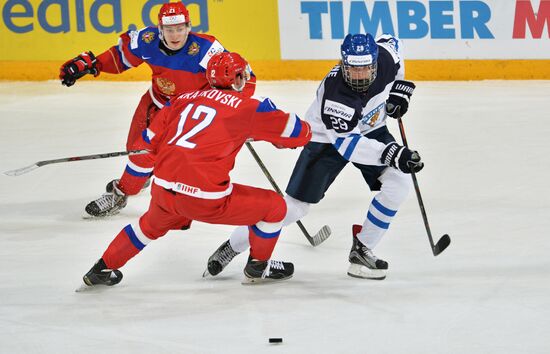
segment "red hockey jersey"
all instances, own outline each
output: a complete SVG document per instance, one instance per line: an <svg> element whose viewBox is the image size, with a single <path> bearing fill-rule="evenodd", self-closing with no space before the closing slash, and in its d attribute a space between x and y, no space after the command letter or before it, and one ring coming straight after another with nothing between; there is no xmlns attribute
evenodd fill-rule
<svg viewBox="0 0 550 354"><path fill-rule="evenodd" d="M311 131L308 123L299 119L295 114L281 111L267 98L260 101L235 91L212 89L185 93L172 100L159 112L151 126L143 132L143 140L135 144L134 149L148 149L157 155L154 164L154 183L171 190L184 194L206 199L218 199L230 194L232 188L229 175L234 166L237 154L248 139L268 141L283 147L297 147L305 145L311 139ZM152 167L152 161L141 155L134 155L129 158L134 164L144 167Z"/></svg>
<svg viewBox="0 0 550 354"><path fill-rule="evenodd" d="M152 69L152 85L150 92L153 101L160 108L171 98L184 92L210 88L205 75L207 64L211 57L218 52L226 51L220 42L213 36L190 32L183 48L173 55L168 55L160 49L159 31L157 27L147 27L137 31L129 31L121 35L118 45L111 48L98 56L99 67L100 71L115 74L121 73L133 67L146 63ZM249 96L253 95L255 88L255 77L252 73L251 78L243 91Z"/></svg>

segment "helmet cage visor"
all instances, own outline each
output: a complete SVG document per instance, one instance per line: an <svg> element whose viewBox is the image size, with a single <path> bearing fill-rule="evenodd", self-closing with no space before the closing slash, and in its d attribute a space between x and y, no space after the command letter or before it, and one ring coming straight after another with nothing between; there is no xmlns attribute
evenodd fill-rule
<svg viewBox="0 0 550 354"><path fill-rule="evenodd" d="M368 65L357 66L347 65L342 62L342 70L344 79L347 84L355 91L359 92L363 92L367 91L370 85L375 81L377 74L377 63L375 62Z"/></svg>

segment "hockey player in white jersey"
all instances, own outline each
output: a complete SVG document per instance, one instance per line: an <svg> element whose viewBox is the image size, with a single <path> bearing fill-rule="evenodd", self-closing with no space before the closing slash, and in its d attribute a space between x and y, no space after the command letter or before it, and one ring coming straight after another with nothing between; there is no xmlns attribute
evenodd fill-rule
<svg viewBox="0 0 550 354"><path fill-rule="evenodd" d="M407 112L410 99L415 87L414 83L404 80L404 66L401 41L390 35L382 35L375 40L370 34L348 34L341 45L341 62L328 73L318 88L316 98L304 116L312 127L313 135L310 143L305 146L298 159L286 190L287 213L284 222L285 227L308 214L310 204L318 203L338 175L349 162L359 169L370 189L378 192L371 201L362 225L352 225L352 246L349 256L348 276L370 279L385 279L388 263L376 257L372 251L384 235L400 206L406 199L412 184L409 175L411 171L419 172L424 166L418 153L398 144L388 130L386 124L387 117L400 118ZM248 248L248 234L244 227L239 227L232 234L229 240L222 244L209 259L206 274L217 275L239 253Z"/></svg>

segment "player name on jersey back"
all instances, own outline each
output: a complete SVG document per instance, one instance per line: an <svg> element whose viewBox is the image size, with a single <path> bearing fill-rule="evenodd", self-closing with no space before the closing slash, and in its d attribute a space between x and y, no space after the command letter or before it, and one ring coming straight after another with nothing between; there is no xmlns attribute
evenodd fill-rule
<svg viewBox="0 0 550 354"><path fill-rule="evenodd" d="M242 100L241 98L232 95L221 91L217 89L210 89L212 90L200 91L196 91L183 94L178 97L178 99L194 99L200 97L205 97L221 103L233 108L237 108L241 104Z"/></svg>

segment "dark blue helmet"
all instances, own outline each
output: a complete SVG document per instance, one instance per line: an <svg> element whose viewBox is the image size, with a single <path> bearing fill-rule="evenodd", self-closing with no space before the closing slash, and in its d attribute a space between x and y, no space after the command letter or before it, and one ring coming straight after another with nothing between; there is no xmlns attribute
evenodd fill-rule
<svg viewBox="0 0 550 354"><path fill-rule="evenodd" d="M354 90L360 92L365 92L376 78L378 53L378 47L372 35L368 34L349 34L345 37L341 47L341 63L344 79L349 86Z"/></svg>

